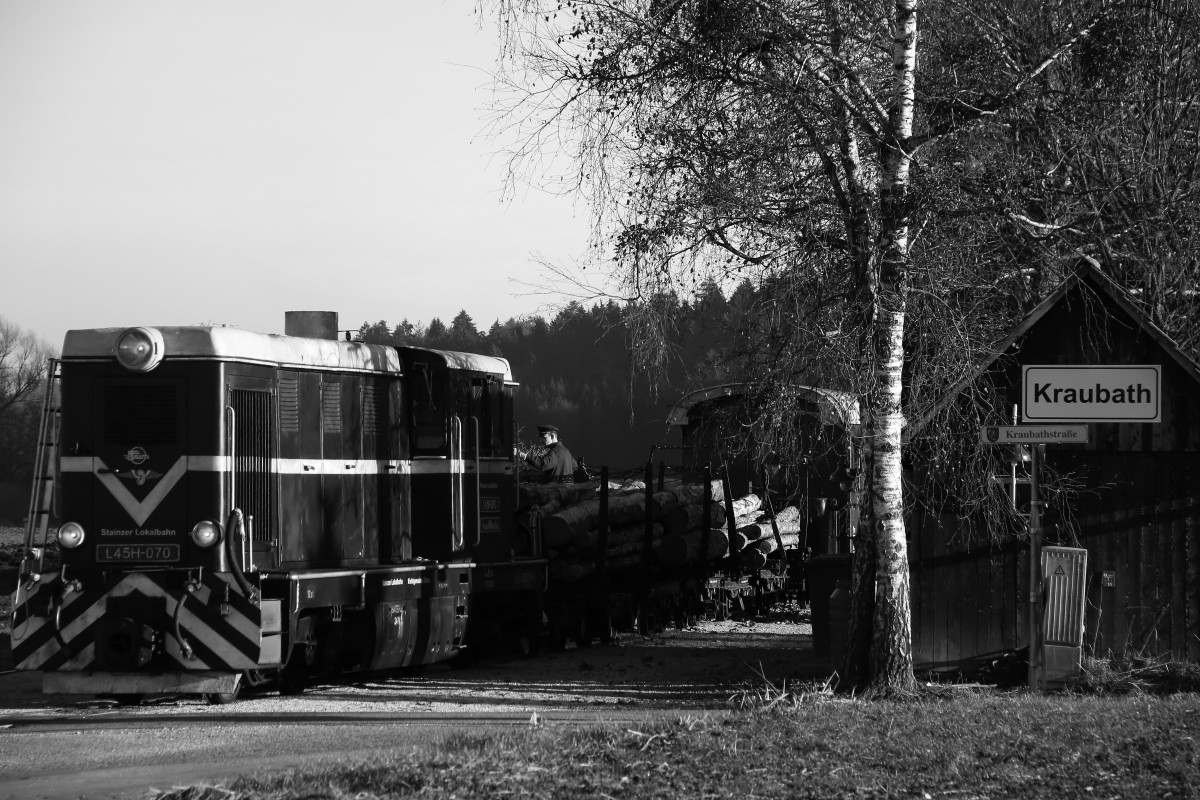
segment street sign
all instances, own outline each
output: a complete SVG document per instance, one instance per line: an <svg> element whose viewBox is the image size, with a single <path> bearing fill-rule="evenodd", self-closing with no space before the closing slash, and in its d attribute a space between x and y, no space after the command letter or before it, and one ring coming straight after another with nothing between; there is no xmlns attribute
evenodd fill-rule
<svg viewBox="0 0 1200 800"><path fill-rule="evenodd" d="M1078 444L1087 443L1089 439L1089 427L1085 425L1028 425L988 426L980 427L980 438L983 443L992 444L1042 444L1046 443L1069 444Z"/></svg>
<svg viewBox="0 0 1200 800"><path fill-rule="evenodd" d="M1161 422L1161 367L1157 365L1079 366L1068 365L1027 365L1022 368L1022 395L1021 414L1023 422Z"/></svg>

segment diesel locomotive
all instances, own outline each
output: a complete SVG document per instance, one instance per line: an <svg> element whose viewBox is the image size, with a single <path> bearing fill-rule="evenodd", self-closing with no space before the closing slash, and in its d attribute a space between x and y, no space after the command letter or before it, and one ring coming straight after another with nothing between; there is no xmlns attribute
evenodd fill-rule
<svg viewBox="0 0 1200 800"><path fill-rule="evenodd" d="M52 426L55 535L62 564L51 569L43 543L30 541L14 601L12 648L15 668L42 671L45 693L110 695L124 700L159 693L197 693L217 702L229 701L245 686L274 681L285 694L299 692L314 675L404 667L452 659L499 630L533 648L541 629L548 568L535 536L515 524L513 378L507 360L491 356L338 340L336 316L321 312L291 312L284 336L216 326L74 330L67 333L59 366L57 424Z"/></svg>

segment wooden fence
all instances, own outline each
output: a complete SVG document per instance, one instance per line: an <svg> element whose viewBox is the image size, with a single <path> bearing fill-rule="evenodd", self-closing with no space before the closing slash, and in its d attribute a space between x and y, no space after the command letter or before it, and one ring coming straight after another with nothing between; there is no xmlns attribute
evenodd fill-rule
<svg viewBox="0 0 1200 800"><path fill-rule="evenodd" d="M1200 495L1174 501L1091 514L1075 519L1078 541L1063 543L1088 549L1085 633L1085 651L1099 655L1136 653L1200 662ZM951 515L917 515L910 523L910 559L915 662L918 672L971 669L1028 643L1029 542L1015 539L995 544L963 545L959 519Z"/></svg>

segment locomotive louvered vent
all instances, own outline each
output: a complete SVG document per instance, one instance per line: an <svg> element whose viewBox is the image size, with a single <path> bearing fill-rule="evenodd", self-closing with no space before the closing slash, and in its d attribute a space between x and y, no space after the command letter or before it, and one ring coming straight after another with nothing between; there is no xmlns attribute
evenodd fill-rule
<svg viewBox="0 0 1200 800"><path fill-rule="evenodd" d="M265 391L233 389L231 393L231 404L234 410L235 428L235 467L234 502L246 517L252 517L253 541L267 541L271 539L272 522L271 477L270 467L272 410L270 393Z"/></svg>
<svg viewBox="0 0 1200 800"><path fill-rule="evenodd" d="M280 377L278 381L279 415L281 429L285 431L298 431L300 426L299 399L299 380L294 377Z"/></svg>
<svg viewBox="0 0 1200 800"><path fill-rule="evenodd" d="M341 383L326 382L321 384L321 408L322 430L326 432L336 432L341 430Z"/></svg>
<svg viewBox="0 0 1200 800"><path fill-rule="evenodd" d="M363 387L363 435L374 435L377 431L377 414L378 400L380 389L377 385L368 384Z"/></svg>
<svg viewBox="0 0 1200 800"><path fill-rule="evenodd" d="M178 397L175 385L139 385L109 385L104 387L104 409L103 430L106 443L120 444L134 442L140 445L157 444L176 444L178 439Z"/></svg>

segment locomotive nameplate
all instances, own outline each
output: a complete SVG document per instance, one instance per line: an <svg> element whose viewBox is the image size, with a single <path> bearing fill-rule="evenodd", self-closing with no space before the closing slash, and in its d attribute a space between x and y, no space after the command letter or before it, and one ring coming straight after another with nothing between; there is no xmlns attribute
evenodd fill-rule
<svg viewBox="0 0 1200 800"><path fill-rule="evenodd" d="M127 562L150 563L172 563L180 561L180 546L176 544L139 544L133 545L101 544L96 547L95 555L97 563L123 563Z"/></svg>

